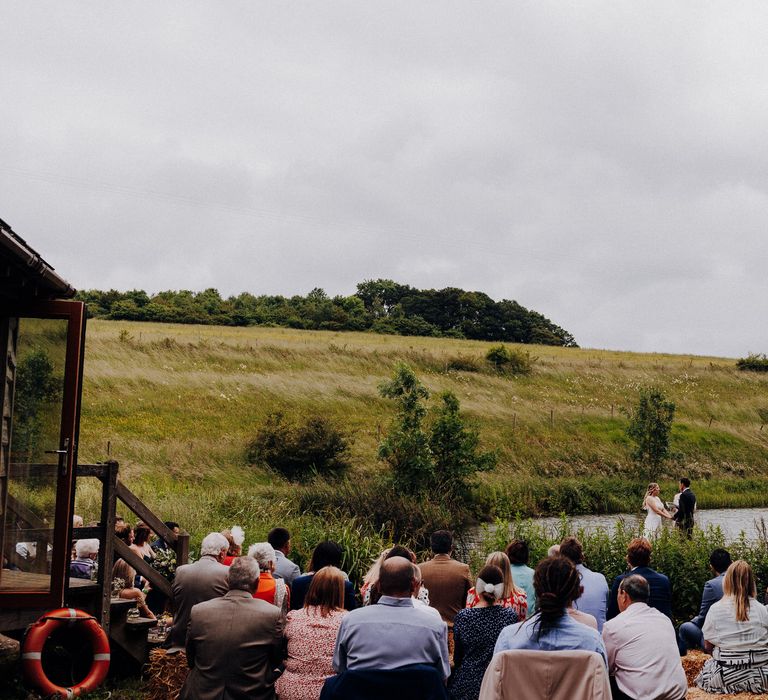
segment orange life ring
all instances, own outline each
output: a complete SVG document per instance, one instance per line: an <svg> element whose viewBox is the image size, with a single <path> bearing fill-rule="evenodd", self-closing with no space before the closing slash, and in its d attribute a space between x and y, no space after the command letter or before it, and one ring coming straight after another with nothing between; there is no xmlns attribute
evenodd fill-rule
<svg viewBox="0 0 768 700"><path fill-rule="evenodd" d="M27 631L22 650L22 667L25 678L46 696L60 696L66 698L72 698L96 689L106 678L110 662L110 649L107 635L93 617L83 611L72 608L65 608L52 611L39 618ZM55 685L45 675L42 664L42 653L45 643L54 631L62 627L76 624L90 639L93 650L93 662L89 672L83 680L72 688L66 688Z"/></svg>

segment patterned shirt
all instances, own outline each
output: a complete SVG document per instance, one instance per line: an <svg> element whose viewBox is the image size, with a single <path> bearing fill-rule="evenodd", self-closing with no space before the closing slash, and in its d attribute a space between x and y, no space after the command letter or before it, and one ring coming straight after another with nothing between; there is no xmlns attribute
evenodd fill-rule
<svg viewBox="0 0 768 700"><path fill-rule="evenodd" d="M313 606L307 609L294 610L288 613L285 634L287 641L287 659L285 663L285 671L276 682L276 691L281 700L315 700L319 697L325 679L334 674L332 659L339 629L346 611L333 611L326 617L321 616L319 608Z"/></svg>
<svg viewBox="0 0 768 700"><path fill-rule="evenodd" d="M500 633L505 627L518 621L518 616L513 609L499 605L485 607L464 609L457 613L453 629L455 644L454 658L456 669L451 677L449 690L452 700L474 700L478 697L484 674L492 658L496 642Z"/></svg>
<svg viewBox="0 0 768 700"><path fill-rule="evenodd" d="M521 589L513 590L510 596L501 600L498 604L504 608L511 608L516 614L518 622L526 619L528 606L527 603L527 595L525 591ZM466 608L475 608L481 599L477 594L474 587L468 591L466 603Z"/></svg>

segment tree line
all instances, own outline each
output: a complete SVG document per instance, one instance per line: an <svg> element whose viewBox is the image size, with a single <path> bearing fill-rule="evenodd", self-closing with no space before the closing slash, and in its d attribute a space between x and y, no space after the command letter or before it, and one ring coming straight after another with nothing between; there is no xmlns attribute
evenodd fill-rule
<svg viewBox="0 0 768 700"><path fill-rule="evenodd" d="M200 292L170 290L151 295L142 290L120 291L83 290L76 297L87 303L90 316L107 319L235 326L267 325L303 329L343 331L368 331L386 334L459 338L578 347L572 334L555 324L543 315L506 299L497 302L484 293L453 288L421 290L389 280L379 279L360 282L354 295L329 297L323 289L315 288L305 296L256 295L246 292L225 298L213 287Z"/></svg>

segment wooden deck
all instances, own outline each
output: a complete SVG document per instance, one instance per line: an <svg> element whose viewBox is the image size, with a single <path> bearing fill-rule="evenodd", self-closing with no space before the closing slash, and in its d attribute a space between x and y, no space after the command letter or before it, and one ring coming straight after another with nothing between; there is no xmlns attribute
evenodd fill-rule
<svg viewBox="0 0 768 700"><path fill-rule="evenodd" d="M4 569L0 571L0 590L7 592L39 592L50 590L51 579L50 575L30 572L26 572L15 570ZM69 589L82 589L82 593L87 589L95 590L98 588L96 583L89 580L73 578L70 578L69 585Z"/></svg>

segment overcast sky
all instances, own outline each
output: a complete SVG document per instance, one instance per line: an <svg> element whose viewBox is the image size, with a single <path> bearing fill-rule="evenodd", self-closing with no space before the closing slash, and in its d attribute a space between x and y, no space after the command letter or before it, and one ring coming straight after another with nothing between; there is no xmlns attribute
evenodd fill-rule
<svg viewBox="0 0 768 700"><path fill-rule="evenodd" d="M739 356L768 350L768 234L768 4L761 2L371 2L0 2L0 215L77 288L218 289L223 293L305 293L317 285L331 294L350 294L363 279L385 277L423 288L461 287L519 301L572 332L581 346Z"/></svg>

